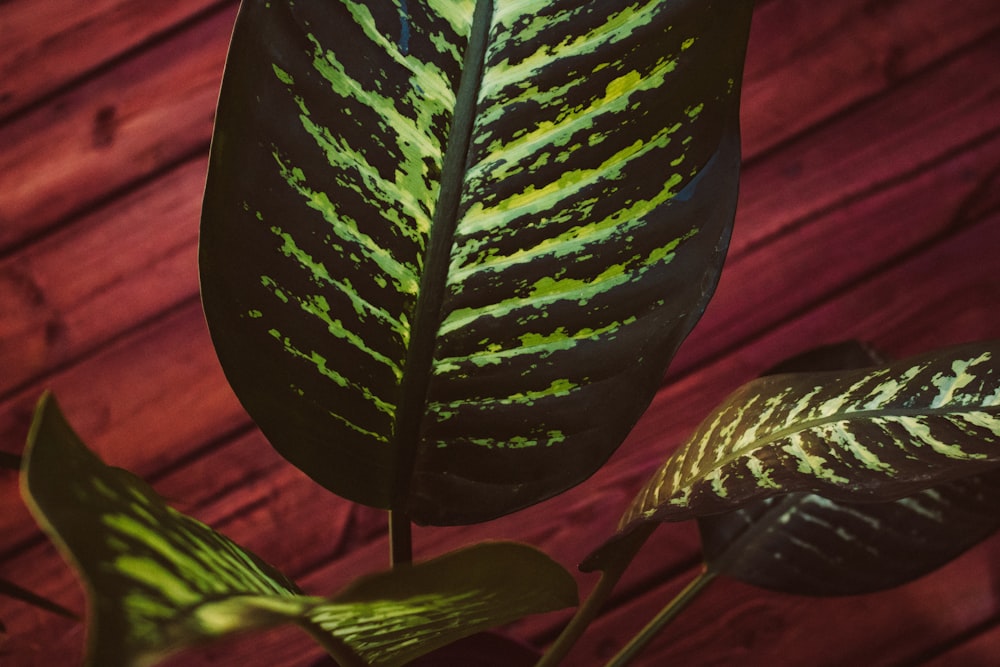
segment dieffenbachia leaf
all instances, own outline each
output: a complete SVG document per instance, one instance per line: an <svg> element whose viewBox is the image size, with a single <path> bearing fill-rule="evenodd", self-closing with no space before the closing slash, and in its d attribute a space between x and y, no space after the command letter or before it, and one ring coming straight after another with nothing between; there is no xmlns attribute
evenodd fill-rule
<svg viewBox="0 0 1000 667"><path fill-rule="evenodd" d="M807 490L838 501L887 501L910 495L938 483L983 472L1000 462L1000 341L965 345L874 368L841 372L779 375L760 378L739 389L699 426L694 435L654 474L623 517L622 526L649 520L677 520L734 509L752 500L785 493Z"/></svg>
<svg viewBox="0 0 1000 667"><path fill-rule="evenodd" d="M805 492L755 501L736 511L698 518L704 557L710 569L753 585L793 594L838 595L869 593L900 585L935 570L1000 529L1000 473L995 471L952 481L888 503L843 503Z"/></svg>
<svg viewBox="0 0 1000 667"><path fill-rule="evenodd" d="M886 503L843 503L809 493L798 493L752 501L735 511L697 518L707 569L761 587L794 594L831 595L862 594L895 587L939 568L1000 528L1000 471L990 471L922 490L916 494ZM852 341L810 350L772 368L766 375L791 372L842 371L884 363L885 359L871 348Z"/></svg>
<svg viewBox="0 0 1000 667"><path fill-rule="evenodd" d="M731 229L738 173L739 88L751 1L654 0L526 3L507 0L356 2L348 0L246 0L237 21L220 99L203 214L200 258L204 306L222 366L241 401L278 451L325 487L358 502L401 511L421 523L468 523L501 515L557 493L589 476L622 441L659 386L663 369L702 311L715 285Z"/></svg>
<svg viewBox="0 0 1000 667"><path fill-rule="evenodd" d="M288 578L221 534L167 506L149 486L126 471L107 466L84 446L48 395L40 403L25 452L24 494L37 519L82 575L89 598L88 665L148 665L181 648L235 632L295 622L316 638L345 667L361 665L399 665L451 641L527 615L567 607L576 602L575 582L563 568L529 546L507 543L489 543L459 551L429 562L362 579L339 595L327 599L304 595Z"/></svg>

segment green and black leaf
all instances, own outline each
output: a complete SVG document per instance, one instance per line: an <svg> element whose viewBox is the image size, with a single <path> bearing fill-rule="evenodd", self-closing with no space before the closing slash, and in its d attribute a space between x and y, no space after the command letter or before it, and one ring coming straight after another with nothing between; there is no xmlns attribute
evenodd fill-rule
<svg viewBox="0 0 1000 667"><path fill-rule="evenodd" d="M422 523L466 523L493 518L553 495L593 474L624 438L658 388L663 369L704 308L717 280L734 216L739 165L739 88L751 2L462 2L245 2L236 26L221 96L203 215L200 258L204 304L222 366L245 407L280 453L330 490L359 502L399 511Z"/></svg>
<svg viewBox="0 0 1000 667"><path fill-rule="evenodd" d="M459 638L531 614L570 606L576 603L575 582L564 569L533 548L511 543L488 543L360 581L337 596L325 598L304 595L292 581L253 554L203 524L168 507L148 485L124 470L108 467L88 450L68 425L50 395L40 402L25 454L25 485L28 502L40 524L82 574L89 595L88 664L104 666L149 664L181 648L233 633L285 623L296 623L317 639L343 665L398 665Z"/></svg>
<svg viewBox="0 0 1000 667"><path fill-rule="evenodd" d="M737 508L750 500L796 491L811 491L832 499L853 502L885 501L906 496L938 483L988 470L1000 463L1000 341L965 345L874 368L842 372L769 376L749 383L733 394L699 426L692 438L654 474L623 517L622 526L646 520L678 520Z"/></svg>

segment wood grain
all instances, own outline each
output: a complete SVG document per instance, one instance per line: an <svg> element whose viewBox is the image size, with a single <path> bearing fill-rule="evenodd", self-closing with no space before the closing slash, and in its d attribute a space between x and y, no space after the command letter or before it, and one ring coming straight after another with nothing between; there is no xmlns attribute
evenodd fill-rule
<svg viewBox="0 0 1000 667"><path fill-rule="evenodd" d="M846 0L821 4L810 0L784 0L756 4L745 74L743 128L744 154L753 157L807 131L898 84L949 57L961 45L974 43L1000 28L1000 13L992 0L970 0L959 4L945 0L922 0L915 2L873 2L866 0Z"/></svg>
<svg viewBox="0 0 1000 667"><path fill-rule="evenodd" d="M73 0L10 0L0 4L0 24L3 28L4 47L0 52L0 120L37 102L42 98L59 90L147 42L151 42L201 14L228 3L217 0L189 0L171 3L150 3L139 0L93 0L89 2L77 2Z"/></svg>
<svg viewBox="0 0 1000 667"><path fill-rule="evenodd" d="M0 252L16 244L23 243L118 192L208 148L228 38L235 14L229 6L199 23L97 77L54 97L49 103L0 127L0 202Z"/></svg>
<svg viewBox="0 0 1000 667"><path fill-rule="evenodd" d="M211 347L197 300L197 218L217 87L235 9L233 1L179 0L167 7L130 0L10 0L0 3L0 24L6 49L0 56L0 451L20 452L32 407L43 388L54 388L73 423L100 455L145 477L176 506L227 533L297 578L309 592L329 593L387 562L383 513L334 498L282 460L253 427L228 388ZM716 297L671 370L667 382L624 445L592 479L554 500L484 525L415 531L420 559L484 538L529 541L570 567L601 542L644 479L725 395L782 357L821 343L860 336L898 357L973 338L1000 337L1000 90L994 68L1000 57L1000 14L994 0L814 3L807 0L762 0L756 9L744 89L743 120L746 167L733 245ZM937 573L887 594L821 602L767 593L723 581L659 639L640 665L992 665L1000 661L1000 593L995 584L1000 543L995 537ZM567 664L590 667L615 650L688 579L698 560L698 536L689 523L661 527L616 591L610 608ZM14 473L0 470L0 574L82 612L82 589L20 503ZM79 664L83 626L0 597L0 665ZM227 641L173 658L171 665L309 665L321 653L299 632L282 630ZM558 613L517 622L508 631L539 646L551 641L568 614ZM584 594L594 577L577 575Z"/></svg>

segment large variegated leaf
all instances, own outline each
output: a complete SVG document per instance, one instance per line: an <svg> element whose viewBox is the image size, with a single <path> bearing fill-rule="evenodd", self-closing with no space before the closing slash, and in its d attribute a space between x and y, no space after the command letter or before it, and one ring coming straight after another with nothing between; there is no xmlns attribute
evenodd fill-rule
<svg viewBox="0 0 1000 667"><path fill-rule="evenodd" d="M222 90L204 208L201 247L202 300L223 367L241 401L279 452L327 488L359 502L397 509L424 523L464 523L500 515L557 493L590 475L620 443L654 393L666 364L703 309L717 279L734 212L738 165L738 91L750 12L750 0L436 1L246 0L238 19Z"/></svg>
<svg viewBox="0 0 1000 667"><path fill-rule="evenodd" d="M297 623L320 641L343 666L400 665L439 646L484 629L528 615L576 604L575 582L564 569L533 548L512 543L488 543L420 564L361 580L337 596L328 599L306 596L285 576L221 534L167 506L150 487L128 472L106 466L81 443L49 396L39 406L26 449L24 475L26 498L37 519L84 577L89 597L88 664L93 666L148 665L177 649L235 632L287 623Z"/></svg>
<svg viewBox="0 0 1000 667"><path fill-rule="evenodd" d="M733 509L753 499L796 491L814 491L825 497L846 501L886 501L909 495L939 482L966 476L996 466L1000 458L1000 341L965 345L871 369L827 373L782 375L760 378L739 389L699 426L692 438L655 473L622 518L623 527L640 520L676 520Z"/></svg>

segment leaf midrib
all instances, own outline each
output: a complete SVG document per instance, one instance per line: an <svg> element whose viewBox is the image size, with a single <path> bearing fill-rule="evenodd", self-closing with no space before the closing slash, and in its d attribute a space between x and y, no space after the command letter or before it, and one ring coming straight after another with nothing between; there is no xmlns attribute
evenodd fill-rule
<svg viewBox="0 0 1000 667"><path fill-rule="evenodd" d="M394 431L396 454L391 507L399 511L406 507L410 492L419 439L419 430L424 414L436 342L449 267L450 254L458 218L458 212L475 118L475 110L482 78L486 47L493 9L493 0L477 0L457 94L455 111L443 162L438 199L431 226L419 288L410 342L404 366Z"/></svg>

